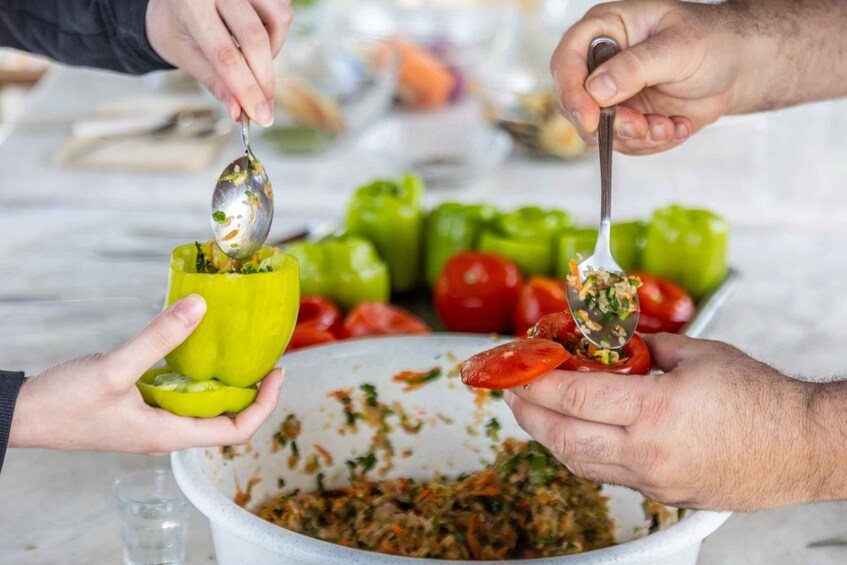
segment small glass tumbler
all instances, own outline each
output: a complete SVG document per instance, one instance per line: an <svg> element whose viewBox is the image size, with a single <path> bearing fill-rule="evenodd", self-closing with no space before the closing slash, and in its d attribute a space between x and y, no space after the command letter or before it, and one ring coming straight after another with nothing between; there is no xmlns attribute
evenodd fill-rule
<svg viewBox="0 0 847 565"><path fill-rule="evenodd" d="M115 490L121 521L124 561L125 565L148 565L181 564L185 562L188 518L188 503L175 481L171 472L163 468L136 472L120 477L115 483Z"/></svg>

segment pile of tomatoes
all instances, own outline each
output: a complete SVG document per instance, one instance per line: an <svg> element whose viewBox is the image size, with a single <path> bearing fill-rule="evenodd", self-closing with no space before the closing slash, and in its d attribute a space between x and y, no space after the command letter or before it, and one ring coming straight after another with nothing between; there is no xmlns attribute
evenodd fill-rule
<svg viewBox="0 0 847 565"><path fill-rule="evenodd" d="M553 314L563 314L558 318L551 318L535 328L535 338L540 339L539 331L549 341L559 340L566 344L576 330L568 311L564 281L534 276L526 281L515 263L494 254L475 252L463 252L452 257L446 264L434 287L433 300L436 312L447 331L525 336L544 317ZM344 317L338 307L330 301L315 295L301 298L299 317L288 351L349 338L366 336L428 333L432 330L425 322L410 312L396 305L371 302L360 303ZM643 273L631 273L641 278L643 285L638 291L641 308L638 330L644 333L679 331L694 313L694 302L676 283ZM601 370L584 368L597 361L582 359L571 352L568 360L563 359L556 365L571 370ZM636 354L626 358L644 364ZM640 348L638 337L628 347ZM542 349L538 341L529 348Z"/></svg>
<svg viewBox="0 0 847 565"><path fill-rule="evenodd" d="M534 277L525 282L519 269L513 262L493 254L474 252L456 254L448 261L435 286L434 301L437 312L448 331L508 334L522 336L545 315L568 310L564 281L540 277ZM637 331L645 333L678 332L695 312L694 303L681 287L673 282L643 273L629 273L640 278L643 284L638 292L641 309Z"/></svg>

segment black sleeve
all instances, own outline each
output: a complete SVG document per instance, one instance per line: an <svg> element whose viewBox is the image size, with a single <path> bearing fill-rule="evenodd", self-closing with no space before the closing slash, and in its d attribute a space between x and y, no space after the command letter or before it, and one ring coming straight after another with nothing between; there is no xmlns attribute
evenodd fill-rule
<svg viewBox="0 0 847 565"><path fill-rule="evenodd" d="M113 70L133 74L141 74L156 70L172 68L150 47L145 30L145 18L148 0L5 0L0 3L0 46L10 47L42 55L67 64Z"/></svg>
<svg viewBox="0 0 847 565"><path fill-rule="evenodd" d="M15 373L11 372L0 371L0 472L2 468L8 443L13 414L19 390L23 380L24 374L20 372Z"/></svg>

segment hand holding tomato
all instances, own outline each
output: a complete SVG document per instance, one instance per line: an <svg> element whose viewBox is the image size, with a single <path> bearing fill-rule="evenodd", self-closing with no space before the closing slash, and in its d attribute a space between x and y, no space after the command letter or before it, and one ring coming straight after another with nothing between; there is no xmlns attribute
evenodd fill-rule
<svg viewBox="0 0 847 565"><path fill-rule="evenodd" d="M679 507L750 511L806 501L835 499L847 497L847 459L843 445L843 407L847 401L847 383L810 383L791 379L726 344L661 333L644 337L661 375L625 376L599 372L588 374L555 370L533 382L531 388L514 387L503 394L521 427L579 475L599 482L629 486L660 502Z"/></svg>
<svg viewBox="0 0 847 565"><path fill-rule="evenodd" d="M483 333L508 333L511 327L514 309L523 283L523 278L519 269L513 262L489 253L462 252L449 259L436 283L434 291L434 300L437 313L447 329L451 331Z"/></svg>

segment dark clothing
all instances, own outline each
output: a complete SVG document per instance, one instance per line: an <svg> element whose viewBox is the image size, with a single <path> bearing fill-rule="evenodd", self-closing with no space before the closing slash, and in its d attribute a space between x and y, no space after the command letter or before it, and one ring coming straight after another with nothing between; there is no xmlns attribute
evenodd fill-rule
<svg viewBox="0 0 847 565"><path fill-rule="evenodd" d="M67 64L107 69L132 74L141 74L170 67L150 46L145 33L145 18L148 0L0 0L0 46L15 48L42 55Z"/></svg>
<svg viewBox="0 0 847 565"><path fill-rule="evenodd" d="M0 470L2 470L3 463L8 442L14 409L20 387L22 383L24 374L20 372L16 373L0 371Z"/></svg>
<svg viewBox="0 0 847 565"><path fill-rule="evenodd" d="M0 0L0 46L15 48L42 55L67 64L105 69L134 74L141 74L170 67L150 46L145 33L145 19L148 0ZM0 471L4 460L14 409L24 374L0 371Z"/></svg>

